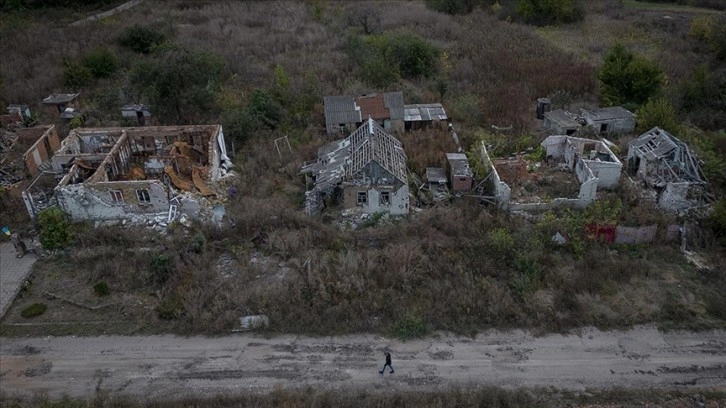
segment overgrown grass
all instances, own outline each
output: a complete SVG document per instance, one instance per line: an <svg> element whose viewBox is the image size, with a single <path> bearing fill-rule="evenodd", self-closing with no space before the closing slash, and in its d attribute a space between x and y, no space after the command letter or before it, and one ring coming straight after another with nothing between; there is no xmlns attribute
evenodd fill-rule
<svg viewBox="0 0 726 408"><path fill-rule="evenodd" d="M702 399L710 406L720 406L726 402L726 393L707 390L674 391L670 390L631 390L627 389L591 390L582 393L547 389L507 389L492 387L462 388L450 387L436 390L406 391L378 391L359 389L340 391L312 389L295 390L279 389L266 393L233 394L214 397L191 397L160 400L142 399L113 395L102 392L89 400L66 398L54 401L40 395L28 398L0 395L0 403L15 408L43 407L48 408L98 408L110 406L118 408L189 408L202 406L211 408L248 407L262 408L283 406L289 408L316 407L364 408L371 407L435 407L439 408L460 407L516 408L521 407L571 407L614 406L625 408L648 406L657 406L671 408L695 405Z"/></svg>

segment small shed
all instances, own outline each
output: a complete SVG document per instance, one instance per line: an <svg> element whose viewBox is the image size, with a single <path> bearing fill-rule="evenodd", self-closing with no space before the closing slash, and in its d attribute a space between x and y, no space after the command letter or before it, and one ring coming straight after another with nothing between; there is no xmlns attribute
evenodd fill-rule
<svg viewBox="0 0 726 408"><path fill-rule="evenodd" d="M145 125L146 119L151 116L150 110L148 105L142 104L128 104L121 107L122 116L125 118L135 118L140 125Z"/></svg>
<svg viewBox="0 0 726 408"><path fill-rule="evenodd" d="M433 123L448 121L447 115L443 107L440 103L433 103L431 104L418 104L404 105L404 117L405 129L408 130L422 128Z"/></svg>
<svg viewBox="0 0 726 408"><path fill-rule="evenodd" d="M21 116L23 121L30 119L31 115L31 111L27 105L11 104L6 107L6 111L11 115L15 114Z"/></svg>
<svg viewBox="0 0 726 408"><path fill-rule="evenodd" d="M544 112L543 129L550 135L565 135L569 136L576 135L582 127L582 125L575 114L561 109L557 109L549 112Z"/></svg>
<svg viewBox="0 0 726 408"><path fill-rule="evenodd" d="M403 94L399 91L394 92L365 94L354 96L324 96L324 108L327 134L351 133L360 126L366 119L371 118L388 132L402 132L404 128L404 113Z"/></svg>
<svg viewBox="0 0 726 408"><path fill-rule="evenodd" d="M446 155L450 170L451 186L452 190L461 192L464 191L470 191L473 186L473 176L474 178L473 170L470 168L468 160L465 154L461 153L447 153Z"/></svg>
<svg viewBox="0 0 726 408"><path fill-rule="evenodd" d="M69 107L73 108L76 107L76 100L80 94L78 93L66 93L62 94L53 94L43 99L43 104L50 107L55 110L60 114L61 114Z"/></svg>
<svg viewBox="0 0 726 408"><path fill-rule="evenodd" d="M624 108L615 105L615 107L595 108L590 109L580 108L580 115L584 120L586 124L590 126L598 133L609 133L616 134L633 132L635 128L635 123L636 115Z"/></svg>

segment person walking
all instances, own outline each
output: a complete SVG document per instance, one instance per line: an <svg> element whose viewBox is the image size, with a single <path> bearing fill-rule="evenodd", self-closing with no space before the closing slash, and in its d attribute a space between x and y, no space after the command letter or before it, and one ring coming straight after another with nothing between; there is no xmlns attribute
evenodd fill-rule
<svg viewBox="0 0 726 408"><path fill-rule="evenodd" d="M385 353L384 351L385 357L385 363L383 367L379 372L380 374L384 374L386 367L390 367L390 373L393 374L394 370L391 364L392 364L391 360L391 356L390 352L386 351Z"/></svg>

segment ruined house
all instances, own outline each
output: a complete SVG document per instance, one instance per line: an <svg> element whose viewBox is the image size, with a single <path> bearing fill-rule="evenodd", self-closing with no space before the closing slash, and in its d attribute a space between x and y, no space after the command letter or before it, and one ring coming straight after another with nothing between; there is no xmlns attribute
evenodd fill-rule
<svg viewBox="0 0 726 408"><path fill-rule="evenodd" d="M324 108L327 134L348 134L360 126L367 118L371 118L379 124L388 133L403 132L404 128L404 108L402 91L366 94L355 96L324 96Z"/></svg>
<svg viewBox="0 0 726 408"><path fill-rule="evenodd" d="M533 163L519 156L492 160L483 144L480 148L482 162L489 173L488 178L492 197L501 208L509 210L542 211L560 207L583 208L592 203L597 197L597 188L612 189L618 185L622 168L622 164L606 144L598 140L583 139L564 135L549 136L541 145L545 148L546 161Z"/></svg>
<svg viewBox="0 0 726 408"><path fill-rule="evenodd" d="M47 97L43 99L42 103L50 108L52 112L56 112L59 114L63 114L69 108L73 109L77 108L76 103L79 93L71 93L69 94L52 94Z"/></svg>
<svg viewBox="0 0 726 408"><path fill-rule="evenodd" d="M645 182L646 186L655 190L658 196L657 201L659 207L668 211L681 211L704 204L707 199L707 183L703 174L698 160L685 143L663 129L654 127L629 143L627 161L628 169Z"/></svg>
<svg viewBox="0 0 726 408"><path fill-rule="evenodd" d="M469 165L468 159L464 153L446 153L447 160L450 173L451 187L452 191L459 192L467 192L471 190L473 186L473 182L474 174Z"/></svg>
<svg viewBox="0 0 726 408"><path fill-rule="evenodd" d="M578 119L576 115L562 109L555 110L543 113L543 128L548 134L561 135L567 135L569 136L577 134L582 127L582 123L578 122Z"/></svg>
<svg viewBox="0 0 726 408"><path fill-rule="evenodd" d="M615 105L615 107L593 108L590 109L580 108L580 117L584 119L586 126L590 126L597 134L603 133L616 134L633 132L635 128L636 115L624 108Z"/></svg>
<svg viewBox="0 0 726 408"><path fill-rule="evenodd" d="M311 214L321 209L325 198L341 198L344 209L357 209L362 213L371 214L381 212L393 214L406 214L409 210L409 188L407 180L406 156L400 142L388 133L374 119L370 118L346 138L327 145L319 149L317 161L302 167L301 173L310 175L314 184L313 188L306 193L306 212Z"/></svg>
<svg viewBox="0 0 726 408"><path fill-rule="evenodd" d="M0 147L0 181L5 185L10 185L27 178L35 176L49 167L49 161L54 152L60 145L60 139L53 124L28 128L19 128L14 132L4 134L3 140L11 141L7 149ZM1 145L5 145L4 141Z"/></svg>
<svg viewBox="0 0 726 408"><path fill-rule="evenodd" d="M122 116L125 118L134 119L138 124L142 126L146 124L146 120L151 116L150 110L148 105L143 104L126 104L121 109Z"/></svg>
<svg viewBox="0 0 726 408"><path fill-rule="evenodd" d="M232 164L227 156L223 132L220 125L195 126L141 127L121 128L79 128L72 130L51 159L52 171L59 180L52 190L53 200L72 220L108 220L125 219L134 216L157 216L161 214L172 220L179 214L185 214L192 218L201 218L209 216L216 198L220 194L217 189L219 179L226 175ZM41 208L39 201L48 201L48 192L30 188L23 192L23 198L32 218Z"/></svg>
<svg viewBox="0 0 726 408"><path fill-rule="evenodd" d="M591 128L593 133L598 134L604 133L614 134L634 132L636 115L621 107L607 107L603 108L597 107L595 108L580 108L578 114L559 109L543 113L543 129L551 135L561 135L574 136L578 135L583 128Z"/></svg>
<svg viewBox="0 0 726 408"><path fill-rule="evenodd" d="M404 105L404 124L405 130L412 130L424 128L433 124L446 124L448 120L446 113L443 107L440 103L433 103L431 104L418 104Z"/></svg>

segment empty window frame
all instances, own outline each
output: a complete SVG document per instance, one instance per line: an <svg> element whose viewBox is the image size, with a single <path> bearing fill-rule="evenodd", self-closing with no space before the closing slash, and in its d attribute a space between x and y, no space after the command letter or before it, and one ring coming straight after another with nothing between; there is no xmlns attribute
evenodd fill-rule
<svg viewBox="0 0 726 408"><path fill-rule="evenodd" d="M111 199L111 202L115 204L124 204L124 200L122 191L120 190L111 190L109 191Z"/></svg>
<svg viewBox="0 0 726 408"><path fill-rule="evenodd" d="M380 195L380 205L384 206L388 206L391 205L391 201L390 192L381 192Z"/></svg>
<svg viewBox="0 0 726 408"><path fill-rule="evenodd" d="M366 192L358 192L357 195L357 204L359 205L363 205L367 203L368 193Z"/></svg>
<svg viewBox="0 0 726 408"><path fill-rule="evenodd" d="M136 191L137 197L139 204L150 204L151 200L150 199L149 191L146 189L137 189Z"/></svg>

